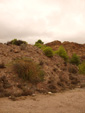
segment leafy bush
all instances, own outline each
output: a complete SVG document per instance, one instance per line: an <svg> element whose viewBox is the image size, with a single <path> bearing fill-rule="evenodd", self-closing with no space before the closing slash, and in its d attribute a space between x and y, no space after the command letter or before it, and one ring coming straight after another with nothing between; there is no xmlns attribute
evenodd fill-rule
<svg viewBox="0 0 85 113"><path fill-rule="evenodd" d="M80 60L79 56L76 56L78 55L74 53L71 58L70 61L70 63L78 65L80 64Z"/></svg>
<svg viewBox="0 0 85 113"><path fill-rule="evenodd" d="M78 66L79 67L79 71L81 74L85 74L85 60L83 63Z"/></svg>
<svg viewBox="0 0 85 113"><path fill-rule="evenodd" d="M45 47L44 42L41 41L43 40L38 40L37 43L36 41L34 46L36 46L41 49L43 50L46 46Z"/></svg>
<svg viewBox="0 0 85 113"><path fill-rule="evenodd" d="M46 45L40 44L41 43L37 43L33 46L35 46L43 50L46 48Z"/></svg>
<svg viewBox="0 0 85 113"><path fill-rule="evenodd" d="M39 65L38 65L34 62L31 60L22 58L20 59L16 59L13 64L13 68L14 72L18 74L19 77L25 79L23 80L27 80L33 83L36 83L44 80L44 71L42 70L41 69Z"/></svg>
<svg viewBox="0 0 85 113"><path fill-rule="evenodd" d="M58 47L60 48L54 53L60 56L61 57L66 61L68 60L68 56L66 51L63 46Z"/></svg>
<svg viewBox="0 0 85 113"><path fill-rule="evenodd" d="M27 44L27 42L25 41L14 39L13 40L7 43L8 44L13 44L19 46L22 44Z"/></svg>
<svg viewBox="0 0 85 113"><path fill-rule="evenodd" d="M53 52L52 48L48 47L46 47L43 51L45 55L49 57L53 57Z"/></svg>
<svg viewBox="0 0 85 113"><path fill-rule="evenodd" d="M36 43L35 46L39 47L37 48L42 48L44 46L42 44L38 43Z"/></svg>
<svg viewBox="0 0 85 113"><path fill-rule="evenodd" d="M36 43L35 41L35 44L44 44L44 42L41 42L43 41L39 39Z"/></svg>

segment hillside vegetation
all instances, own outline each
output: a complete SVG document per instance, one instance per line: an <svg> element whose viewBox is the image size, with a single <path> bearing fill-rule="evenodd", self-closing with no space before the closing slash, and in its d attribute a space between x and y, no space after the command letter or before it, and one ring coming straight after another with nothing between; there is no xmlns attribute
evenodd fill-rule
<svg viewBox="0 0 85 113"><path fill-rule="evenodd" d="M61 42L56 40L56 41L51 42L46 44L46 45L51 47L51 49L52 47L54 51L55 50L59 48L61 46L63 46L67 52L68 54L68 56L72 56L73 53L75 53L81 57L81 58L85 60L85 44L80 44L73 42L67 42L69 41Z"/></svg>
<svg viewBox="0 0 85 113"><path fill-rule="evenodd" d="M79 68L84 66L85 66L82 62L81 59L79 59L80 61L78 65L75 63L70 62L71 59L69 57L66 50L62 46L63 50L64 51L58 50L59 49L54 50L50 47L46 45L40 40L39 40L34 44L36 45L31 45L24 41L13 39L15 40L10 41L5 44L0 43L0 97L7 96L14 96L31 95L35 93L43 93L54 92L52 93L58 92L69 89L72 89L76 87L84 87L85 83L84 85L85 82L83 78L85 78L85 73L84 68ZM84 71L79 71L79 69L82 70ZM81 72L82 74L82 75L80 74Z"/></svg>

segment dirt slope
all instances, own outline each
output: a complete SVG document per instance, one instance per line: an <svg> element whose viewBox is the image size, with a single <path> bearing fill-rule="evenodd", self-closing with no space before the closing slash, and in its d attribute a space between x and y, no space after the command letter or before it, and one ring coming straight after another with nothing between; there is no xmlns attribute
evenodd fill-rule
<svg viewBox="0 0 85 113"><path fill-rule="evenodd" d="M26 97L17 98L20 100L14 101L12 101L6 98L0 98L0 113L85 113L85 89L74 89L76 90L67 91L63 93L59 93L50 95L37 95L34 97L27 97L25 98Z"/></svg>
<svg viewBox="0 0 85 113"><path fill-rule="evenodd" d="M66 64L63 60L63 59L58 56L54 56L53 58L49 58L45 56L43 52L38 48L34 46L28 44L26 48L23 50L21 46L9 45L4 44L0 44L0 65L2 62L7 66L4 68L0 68L0 97L7 96L17 96L26 95L30 95L36 92L39 92L46 93L50 91L53 92L58 92L63 90L75 88L80 86L80 80L78 72L78 68L75 66L70 64ZM24 81L17 76L12 70L10 66L10 62L14 61L17 58L19 58L22 57L30 58L35 62L40 65L45 72L45 75L44 82L39 83L36 85L34 85L31 83Z"/></svg>
<svg viewBox="0 0 85 113"><path fill-rule="evenodd" d="M80 44L72 42L70 42L66 41L62 43L63 42L58 41L55 41L51 42L46 44L46 45L51 47L55 50L57 50L59 47L60 46L62 45L66 50L67 51L69 56L70 56L74 53L78 54L80 56L84 59L85 59L85 44Z"/></svg>

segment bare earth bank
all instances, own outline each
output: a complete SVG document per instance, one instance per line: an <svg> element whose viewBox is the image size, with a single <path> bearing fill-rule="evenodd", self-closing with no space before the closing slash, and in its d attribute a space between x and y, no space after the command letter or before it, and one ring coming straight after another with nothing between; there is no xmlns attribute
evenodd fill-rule
<svg viewBox="0 0 85 113"><path fill-rule="evenodd" d="M24 97L18 98L18 100L17 101L13 101L7 98L0 98L0 113L85 113L85 89L76 89L68 91L62 93L58 93L49 95L43 95L39 94L33 97L27 96L29 97Z"/></svg>

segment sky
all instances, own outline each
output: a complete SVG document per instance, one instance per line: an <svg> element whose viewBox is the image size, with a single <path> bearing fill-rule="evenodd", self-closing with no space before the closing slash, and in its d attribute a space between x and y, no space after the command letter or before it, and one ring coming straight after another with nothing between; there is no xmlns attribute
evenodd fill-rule
<svg viewBox="0 0 85 113"><path fill-rule="evenodd" d="M31 44L33 44L39 39L46 43L49 42L56 40L64 41L68 41L80 43L85 43L85 0L0 0L0 42L2 42L4 43L11 40L16 38L17 39L24 40Z"/></svg>

